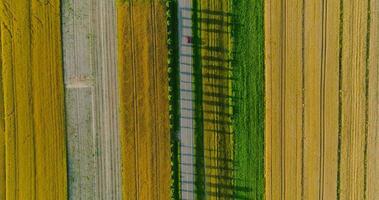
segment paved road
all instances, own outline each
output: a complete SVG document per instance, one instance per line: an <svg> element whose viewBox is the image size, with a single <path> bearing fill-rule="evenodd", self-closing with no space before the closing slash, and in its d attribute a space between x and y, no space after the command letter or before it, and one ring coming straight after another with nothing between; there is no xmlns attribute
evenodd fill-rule
<svg viewBox="0 0 379 200"><path fill-rule="evenodd" d="M194 184L195 176L194 163L194 122L193 118L194 114L193 109L194 109L193 100L193 78L192 74L193 70L192 61L192 46L191 42L192 34L191 26L192 28L191 16L192 0L179 0L178 5L179 36L180 46L179 48L180 56L180 123L181 159L181 179L182 199L186 199L190 200L195 199Z"/></svg>

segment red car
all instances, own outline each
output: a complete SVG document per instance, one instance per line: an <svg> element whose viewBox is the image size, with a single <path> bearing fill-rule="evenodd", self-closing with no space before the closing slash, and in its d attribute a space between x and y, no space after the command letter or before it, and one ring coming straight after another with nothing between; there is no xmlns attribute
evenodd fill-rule
<svg viewBox="0 0 379 200"><path fill-rule="evenodd" d="M190 36L186 36L186 39L187 43L192 44L192 37Z"/></svg>

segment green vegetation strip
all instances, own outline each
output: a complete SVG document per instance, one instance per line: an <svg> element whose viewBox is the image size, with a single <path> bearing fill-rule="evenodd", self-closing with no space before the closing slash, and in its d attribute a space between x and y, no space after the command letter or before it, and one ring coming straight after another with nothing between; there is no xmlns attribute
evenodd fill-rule
<svg viewBox="0 0 379 200"><path fill-rule="evenodd" d="M201 57L201 53L200 24L199 22L200 12L196 12L201 8L198 0L193 0L193 10L192 21L193 25L192 29L193 35L193 69L194 73L195 109L194 117L195 119L195 128L194 132L195 138L195 153L196 157L195 164L195 183L196 199L201 199L201 200L205 198L205 179L204 156L204 150L203 111L203 99L202 76Z"/></svg>
<svg viewBox="0 0 379 200"><path fill-rule="evenodd" d="M235 107L235 114L233 124L235 135L235 158L237 163L237 167L235 173L235 197L238 199L264 199L264 27L263 23L264 11L264 4L263 0L233 0L232 10L233 18L232 39L233 37L233 63L232 61L233 76L237 78L233 81L233 89L236 100Z"/></svg>
<svg viewBox="0 0 379 200"><path fill-rule="evenodd" d="M171 151L172 173L172 186L171 184L172 192L172 199L180 199L180 165L179 167L180 159L180 143L178 134L180 130L180 120L179 93L180 89L179 76L179 52L178 23L177 12L178 8L178 4L177 0L166 0L166 6L167 10L166 13L167 18L168 40L167 42L168 46L169 87L170 114L170 121L171 143Z"/></svg>

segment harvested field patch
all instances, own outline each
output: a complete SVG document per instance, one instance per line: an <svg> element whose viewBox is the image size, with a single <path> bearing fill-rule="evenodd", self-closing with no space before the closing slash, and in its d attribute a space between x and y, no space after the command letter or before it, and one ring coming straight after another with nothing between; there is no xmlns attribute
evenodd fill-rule
<svg viewBox="0 0 379 200"><path fill-rule="evenodd" d="M166 8L162 1L154 0L152 1L136 1L118 2L117 8L118 16L118 37L119 69L120 119L122 162L122 171L123 197L127 199L166 199L170 198L171 172L170 155L169 102L168 98L167 45Z"/></svg>
<svg viewBox="0 0 379 200"><path fill-rule="evenodd" d="M280 1L266 1L265 6L266 119L265 125L266 173L266 199L315 199L375 199L377 188L374 179L378 179L379 170L372 164L377 162L377 139L373 139L378 134L376 122L378 114L377 69L377 25L371 24L377 22L378 1L306 1Z"/></svg>

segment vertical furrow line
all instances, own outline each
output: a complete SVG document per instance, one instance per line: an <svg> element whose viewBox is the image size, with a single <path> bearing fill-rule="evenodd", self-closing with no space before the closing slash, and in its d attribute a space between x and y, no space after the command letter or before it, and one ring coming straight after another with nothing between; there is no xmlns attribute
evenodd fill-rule
<svg viewBox="0 0 379 200"><path fill-rule="evenodd" d="M153 87L153 98L155 103L153 103L153 134L151 139L152 141L152 146L153 144L152 151L153 149L152 155L157 154L156 156L153 156L153 160L152 167L154 171L152 179L154 179L152 181L154 184L152 193L154 197L158 199L159 197L158 193L158 189L157 189L159 185L158 182L159 173L158 168L158 164L159 152L157 146L159 143L159 134L157 131L157 118L158 120L157 111L158 100L157 95L157 68L156 64L157 60L156 53L156 30L155 13L156 15L155 6L155 0L151 0L151 20L150 24L152 32L151 36L153 52L152 59Z"/></svg>
<svg viewBox="0 0 379 200"><path fill-rule="evenodd" d="M323 153L323 85L324 75L323 77L324 71L324 36L325 26L324 28L325 20L325 12L324 5L325 1L321 0L321 18L322 16L321 23L321 29L322 27L321 34L321 47L320 58L321 56L320 63L320 86L319 90L320 94L320 113L319 117L320 133L320 144L319 149L320 153L319 162L319 180L318 185L319 189L318 194L318 199L321 200L322 186L323 179L322 175L323 171L322 167Z"/></svg>
<svg viewBox="0 0 379 200"><path fill-rule="evenodd" d="M343 5L344 0L339 0L340 1L339 14L340 12L339 21L340 21L339 26L339 56L338 60L339 66L338 65L339 70L338 75L339 73L338 88L338 139L338 143L337 170L337 186L336 190L337 194L337 200L340 200L341 194L340 196L341 188L341 165L342 157L341 153L342 149L342 121L343 103L342 98L343 92L342 94L343 74L343 68L342 64L343 54L343 34L344 12L344 3Z"/></svg>
<svg viewBox="0 0 379 200"><path fill-rule="evenodd" d="M301 62L302 68L302 76L301 74L302 80L302 89L301 93L302 99L302 125L301 154L301 200L305 199L304 198L304 157L305 131L305 0L302 0L302 49L301 54L302 60L302 64Z"/></svg>
<svg viewBox="0 0 379 200"><path fill-rule="evenodd" d="M155 66L154 70L155 90L155 96L157 100L157 103L160 99L161 98L157 98L159 94L157 93L158 89L157 82L158 82L157 75L157 59L158 61L157 54L157 24L156 17L157 13L156 8L157 1L153 1L153 12L154 40L154 60ZM158 148L158 145L160 145L160 133L156 129L155 132L157 135L155 147L155 151L157 152L156 163L156 170L155 168L157 178L156 179L156 193L157 200L161 199L160 198L159 191L160 193L160 182L161 174L159 169L160 165L159 164L160 152ZM158 103L156 104L155 105L155 119L158 120L158 110L157 105L161 105ZM154 128L157 129L157 123Z"/></svg>
<svg viewBox="0 0 379 200"><path fill-rule="evenodd" d="M136 62L135 57L136 49L135 51L134 31L133 10L133 0L131 0L129 5L130 21L131 25L130 28L132 52L132 68L133 84L133 88L134 108L134 119L135 123L134 132L134 140L135 156L134 154L135 160L135 164L137 173L135 173L136 175L135 174L136 199L139 199L139 176L138 169L139 171L138 158L138 153L139 155L138 148L138 144L139 146L138 139L138 134L139 130L138 125L138 102L136 84L137 84L136 75L137 77L136 70Z"/></svg>
<svg viewBox="0 0 379 200"><path fill-rule="evenodd" d="M367 16L366 47L365 51L366 55L365 60L365 120L364 141L364 192L364 200L368 199L367 198L367 194L368 188L367 184L368 162L368 138L369 116L369 92L370 78L369 80L370 74L369 62L370 58L370 49L371 33L370 35L371 27L371 0L367 0L368 5Z"/></svg>
<svg viewBox="0 0 379 200"><path fill-rule="evenodd" d="M109 158L101 157L96 157L97 168L97 173L99 173L95 188L97 189L96 194L103 198L106 193L104 190L106 191L109 186L106 175L100 172L100 170L103 171L108 166L107 159ZM99 130L98 134L105 130L111 132L110 127L104 127L105 122L99 122L96 118L101 118L101 113L107 116L102 119L103 120L109 119L108 112L107 108L102 107L98 108L98 104L103 104L105 100L104 97L95 100L93 96L94 101L92 109L93 114L95 118L93 127L97 126ZM109 69L105 67L104 61L100 63L103 68L102 70L96 68L96 78L101 80L96 80L97 84L101 84L94 87L95 93L100 94L101 90L104 90L102 96L107 96L110 91L107 87L105 90L105 85L109 85L109 81L104 78L98 76L100 75L109 74ZM92 9L95 9L95 12L90 12L91 18L95 19L100 21L100 26L96 26L95 24L91 24L92 34L93 34L95 28L103 28L101 25L102 19L104 18L104 14L103 10L104 8L100 2L96 2L91 5ZM98 136L94 136L94 146L103 150L106 152L109 151L105 148L112 143L106 138L100 135L96 135ZM94 60L95 65L100 65L96 61L96 57L103 57L103 55L97 55L98 51L106 55L107 57L108 51L103 52L102 50L92 50L96 54L90 54L90 60ZM104 48L104 44L100 44L100 48ZM100 15L97 19L93 16ZM96 153L96 150L92 151ZM102 40L103 38L98 39Z"/></svg>
<svg viewBox="0 0 379 200"><path fill-rule="evenodd" d="M365 191L366 195L366 199L371 200L377 199L379 195L379 181L378 177L379 173L379 167L378 163L379 159L378 155L379 133L379 112L379 89L378 91L379 84L378 79L379 75L378 58L379 58L378 53L379 48L378 35L378 23L379 1L375 0L370 0L370 19L369 17L370 23L370 37L369 48L368 69L369 74L368 109L368 129L367 138L368 142L367 147L367 158L366 156L367 164L366 186Z"/></svg>
<svg viewBox="0 0 379 200"><path fill-rule="evenodd" d="M15 45L13 41L13 35L11 35L12 42L11 43L12 47L11 54L11 60L12 62L10 66L11 68L11 75L12 87L11 87L13 99L12 98L13 102L12 112L14 112L13 126L11 130L12 132L11 138L12 142L11 148L13 148L13 152L14 160L14 191L12 191L14 194L15 200L19 199L19 194L16 190L20 187L19 185L20 183L19 178L20 180L19 171L19 167L18 167L20 162L19 160L20 155L19 157L18 139L16 134L18 134L18 116L17 101L18 97L17 92L17 84L15 72L16 72L15 67L15 56L13 50L13 45ZM6 113L10 115L13 113ZM33 163L33 164L35 168L35 164ZM37 180L33 181L36 182ZM37 171L37 169L34 170Z"/></svg>
<svg viewBox="0 0 379 200"><path fill-rule="evenodd" d="M2 183L0 186L0 199L5 200L6 198L6 193L5 195L6 187L6 177L5 179L6 173L5 168L6 164L5 151L5 130L4 117L5 119L4 110L4 101L3 70L3 66L2 41L2 20L0 20L0 183Z"/></svg>
<svg viewBox="0 0 379 200"><path fill-rule="evenodd" d="M348 128L349 129L345 130L347 139L346 149L347 155L354 155L354 147L352 147L352 142L355 131L355 122L354 124L355 117L353 113L355 113L353 110L354 106L353 104L355 103L353 98L355 90L354 91L355 82L354 75L352 70L352 66L343 66L346 70L346 78L345 76L346 81L351 81L351 91L345 90L342 92L350 95L344 98L349 98L346 110L344 113L345 116L347 112L352 112L347 124ZM345 174L346 178L346 184L345 188L346 192L345 197L351 199L351 190L352 180L354 180L354 173L352 165L354 160L352 159L346 159L346 171L350 175ZM350 32L347 31L347 37L350 37L352 45L354 45L354 40L352 28L356 30L355 24L353 23L355 15L354 2L348 0L347 4L349 12L352 16L346 15L347 19L345 24L349 24ZM346 51L350 53L351 58L349 58L349 64L353 66L353 53L353 49L346 48ZM350 22L348 18L348 17L350 17ZM349 6L348 4L353 4Z"/></svg>
<svg viewBox="0 0 379 200"><path fill-rule="evenodd" d="M34 134L33 136L33 152L34 162L35 162L37 156L36 153L36 138ZM34 178L34 186L33 191L34 193L33 198L36 199L37 199L37 187L36 189L37 183L37 178ZM33 163L34 167L33 172L35 176L37 173L37 168L36 164L37 163ZM32 69L28 68L28 74L32 74L31 75L30 79L33 80L33 76ZM33 94L33 86L30 86L31 94ZM29 7L30 8L32 4L31 1L28 1ZM29 17L31 20L32 15L31 11L30 13L29 11ZM32 106L31 111L31 113L34 114L34 109ZM32 46L32 41L30 40L28 45L31 46ZM32 130L35 131L34 125L32 122ZM30 39L32 37L32 33L30 31L29 35Z"/></svg>
<svg viewBox="0 0 379 200"><path fill-rule="evenodd" d="M322 179L322 188L321 186L322 191L321 196L322 194L321 199L324 199L325 188L325 140L326 142L325 136L326 138L325 131L325 126L326 122L325 119L325 115L326 87L326 72L327 66L326 68L327 62L327 35L328 31L327 27L328 23L328 0L324 0L324 28L324 36L323 38L324 42L324 46L323 53L324 51L323 62L323 70L322 77L323 75L322 86L322 106L322 122L323 126L321 127L323 140L322 143L322 175L321 173Z"/></svg>
<svg viewBox="0 0 379 200"><path fill-rule="evenodd" d="M285 78L286 80L285 72L286 64L286 44L287 40L286 35L286 10L287 2L286 0L282 0L281 3L281 26L280 45L281 57L280 62L281 60L280 73L280 90L281 92L280 96L281 100L280 103L280 133L281 139L280 137L281 151L281 193L280 197L281 199L286 196L285 195L285 182L286 178L285 167L286 162L285 161L285 151L286 153L285 144L285 109L285 96L286 92L285 91L286 83Z"/></svg>
<svg viewBox="0 0 379 200"><path fill-rule="evenodd" d="M322 31L321 64L321 77L320 84L320 110L321 108L320 115L320 166L319 171L320 169L319 188L319 199L323 199L324 191L324 174L325 168L324 170L325 148L325 88L326 54L326 46L327 20L327 0L322 0Z"/></svg>
<svg viewBox="0 0 379 200"><path fill-rule="evenodd" d="M273 59L270 59L270 70L269 74L270 80L270 107L273 108L273 82ZM270 126L270 147L269 151L272 155L273 149L273 124L272 122L274 121L273 116L273 110L275 109L271 109L270 112L270 117L271 118L267 119L271 121ZM270 199L267 200L272 200L273 196L273 156L271 155L270 158L270 171L269 175L270 179ZM269 15L269 28L269 33L271 37L272 31L273 24L272 26L272 18L270 13ZM268 10L271 14L272 6L272 2L271 0L267 0L268 6ZM270 54L272 50L272 46L271 43L269 43L270 47ZM265 155L266 156L267 154L267 149ZM266 9L266 13L268 13L267 11ZM265 75L267 76L266 72ZM267 197L267 195L264 196ZM265 17L267 16L266 14Z"/></svg>

